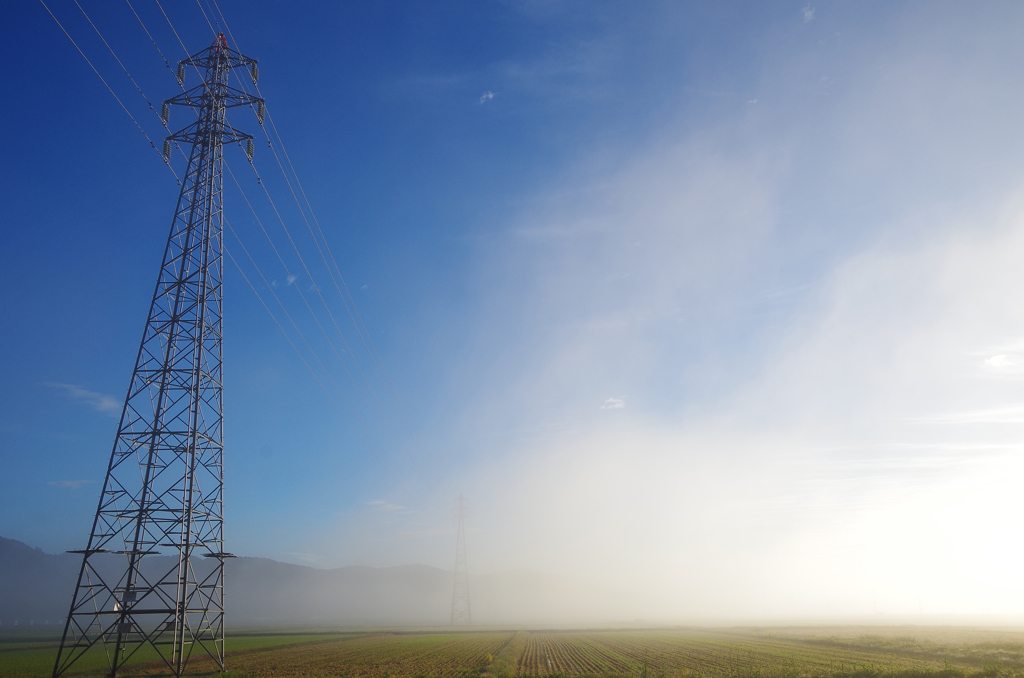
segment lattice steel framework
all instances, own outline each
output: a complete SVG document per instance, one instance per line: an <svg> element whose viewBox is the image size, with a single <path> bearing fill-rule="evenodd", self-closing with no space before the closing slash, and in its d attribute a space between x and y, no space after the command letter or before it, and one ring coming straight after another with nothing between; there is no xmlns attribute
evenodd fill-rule
<svg viewBox="0 0 1024 678"><path fill-rule="evenodd" d="M471 610L468 571L466 556L465 535L465 503L463 497L460 493L455 510L457 522L457 538L456 557L451 616L451 625L471 625Z"/></svg>
<svg viewBox="0 0 1024 678"><path fill-rule="evenodd" d="M224 669L224 561L232 555L225 551L223 536L222 298L222 194L223 144L244 142L251 160L253 138L226 125L226 108L253 105L262 123L263 101L227 84L231 68L246 67L256 81L256 61L229 48L222 33L211 46L178 64L178 81L182 84L187 68L203 74L203 82L164 103L164 121L172 104L194 108L198 119L165 141L165 158L172 142L189 145L188 162L156 286L88 544L84 550L81 568L52 676L62 675L84 656L105 656L112 677L129 661L152 655L151 648L175 676L181 676L192 654L209 656Z"/></svg>

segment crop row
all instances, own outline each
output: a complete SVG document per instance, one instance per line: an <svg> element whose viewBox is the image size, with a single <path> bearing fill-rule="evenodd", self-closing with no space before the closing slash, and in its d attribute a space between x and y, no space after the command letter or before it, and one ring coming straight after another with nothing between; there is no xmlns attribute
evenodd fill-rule
<svg viewBox="0 0 1024 678"><path fill-rule="evenodd" d="M690 673L710 675L752 674L787 675L844 673L868 668L889 672L940 668L934 661L848 647L824 647L788 639L777 639L702 632L646 632L544 633L529 633L516 668L518 675L539 676L559 674L567 676L641 673L645 669L654 674L683 675Z"/></svg>

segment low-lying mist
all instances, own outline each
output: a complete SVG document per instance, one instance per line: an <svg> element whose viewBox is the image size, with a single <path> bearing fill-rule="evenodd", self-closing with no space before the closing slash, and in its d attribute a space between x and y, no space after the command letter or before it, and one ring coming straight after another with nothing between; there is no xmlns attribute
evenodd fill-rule
<svg viewBox="0 0 1024 678"><path fill-rule="evenodd" d="M804 78L804 51L781 46L764 60L762 96L732 117L669 126L597 181L582 168L512 218L506 230L480 246L480 309L441 404L455 411L451 445L466 454L447 468L444 488L429 495L401 488L389 499L417 509L406 516L366 517L373 529L338 522L324 553L354 562L425 562L450 567L455 539L445 514L450 498L464 491L473 506L468 542L471 573L528 570L557 578L541 603L510 587L493 618L480 598L480 619L527 618L526 599L537 619L837 619L857 616L1014 615L1024 608L1024 587L1016 573L1024 505L1017 490L1024 405L1024 206L1020 198L1019 134L1007 142L1010 112L1002 93L1021 84L993 53L970 51L949 59L950 18L911 8L870 41L814 63L842 86ZM956 31L980 37L1003 29L964 16Z"/></svg>

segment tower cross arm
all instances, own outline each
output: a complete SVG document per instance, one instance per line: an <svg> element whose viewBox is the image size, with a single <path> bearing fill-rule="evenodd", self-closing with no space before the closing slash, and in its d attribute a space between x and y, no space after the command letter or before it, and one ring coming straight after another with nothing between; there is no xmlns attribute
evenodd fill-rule
<svg viewBox="0 0 1024 678"><path fill-rule="evenodd" d="M191 88L182 93L163 102L166 105L179 105L198 109L209 104L210 93L208 84L204 83ZM250 94L228 85L222 85L222 91L215 96L224 107L232 107L247 106L263 103L265 99Z"/></svg>
<svg viewBox="0 0 1024 678"><path fill-rule="evenodd" d="M197 122L167 137L168 140L186 143L203 143L209 138L209 130L203 128L200 121ZM239 131L224 123L219 135L219 139L220 143L231 143L247 141L253 139L252 135Z"/></svg>

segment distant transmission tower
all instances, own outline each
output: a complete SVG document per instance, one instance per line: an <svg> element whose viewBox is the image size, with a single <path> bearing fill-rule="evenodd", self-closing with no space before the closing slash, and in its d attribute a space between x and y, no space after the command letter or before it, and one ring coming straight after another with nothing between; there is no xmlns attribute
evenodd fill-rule
<svg viewBox="0 0 1024 678"><path fill-rule="evenodd" d="M466 558L464 517L465 511L464 499L461 493L457 503L457 538L456 557L451 616L451 625L471 625L471 610L467 563Z"/></svg>
<svg viewBox="0 0 1024 678"><path fill-rule="evenodd" d="M257 61L229 49L222 33L210 47L178 64L178 81L183 83L186 67L203 71L204 82L165 102L162 114L166 122L170 104L195 108L198 120L166 139L164 153L169 160L171 141L192 146L161 267L88 544L84 551L81 568L52 676L64 675L80 657L106 657L112 677L145 647L147 657L158 656L174 676L181 676L191 655L210 656L222 670L224 663L224 561L231 556L223 545L222 386L222 194L223 144L244 142L251 161L253 137L230 128L224 119L227 107L255 106L262 123L263 101L228 85L231 68L248 67L255 83Z"/></svg>

